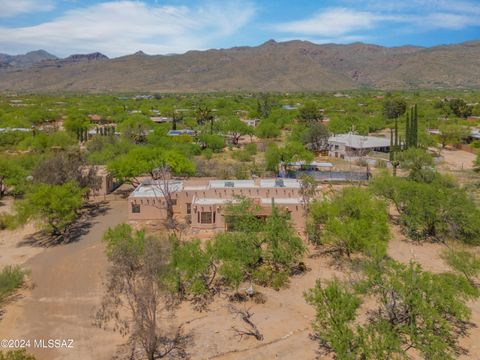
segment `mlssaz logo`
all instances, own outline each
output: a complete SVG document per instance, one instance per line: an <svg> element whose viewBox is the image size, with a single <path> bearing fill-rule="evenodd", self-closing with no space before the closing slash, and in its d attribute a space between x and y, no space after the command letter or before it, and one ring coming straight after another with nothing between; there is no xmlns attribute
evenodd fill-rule
<svg viewBox="0 0 480 360"><path fill-rule="evenodd" d="M37 339L35 340L34 341L34 347L39 348L47 348L51 349L53 348L58 349L62 348L67 349L74 349L74 344L73 346L74 340L72 339Z"/></svg>

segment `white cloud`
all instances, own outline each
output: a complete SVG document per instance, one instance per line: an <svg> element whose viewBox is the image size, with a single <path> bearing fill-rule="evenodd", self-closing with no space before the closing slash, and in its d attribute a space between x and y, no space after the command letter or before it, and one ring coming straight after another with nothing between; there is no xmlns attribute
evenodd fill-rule
<svg viewBox="0 0 480 360"><path fill-rule="evenodd" d="M368 12L351 10L346 8L331 8L320 12L307 19L298 21L288 22L282 24L274 25L274 29L281 32L292 33L307 35L333 37L339 37L355 31L371 29L377 20L376 15Z"/></svg>
<svg viewBox="0 0 480 360"><path fill-rule="evenodd" d="M54 7L53 1L49 0L0 0L0 18L4 18L13 17L21 14L30 13L37 11L51 11Z"/></svg>
<svg viewBox="0 0 480 360"><path fill-rule="evenodd" d="M59 18L35 26L15 28L0 27L0 47L11 52L21 52L33 49L42 48L61 56L78 53L101 51L110 56L117 56L132 53L139 50L154 54L178 52L209 47L214 41L233 34L248 22L255 15L255 7L250 3L239 4L232 1L221 2L211 2L194 8L185 6L160 6L137 1L112 1L69 11Z"/></svg>
<svg viewBox="0 0 480 360"><path fill-rule="evenodd" d="M426 32L438 29L459 30L474 26L480 26L480 1L424 0L363 0L360 4L359 0L340 0L335 3L344 7L325 8L306 18L300 20L271 25L270 28L282 33L289 34L289 37L313 37L341 43L348 42L348 39L367 39L377 32L379 36L384 29L399 32Z"/></svg>

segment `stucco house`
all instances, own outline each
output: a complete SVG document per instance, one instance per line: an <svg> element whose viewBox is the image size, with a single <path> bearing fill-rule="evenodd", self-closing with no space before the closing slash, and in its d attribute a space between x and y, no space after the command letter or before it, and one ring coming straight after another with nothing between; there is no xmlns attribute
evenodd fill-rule
<svg viewBox="0 0 480 360"><path fill-rule="evenodd" d="M177 219L188 222L193 233L204 231L213 231L217 232L226 230L228 225L225 220L224 213L225 207L232 203L237 202L243 197L253 199L254 203L259 206L260 212L258 216L267 216L271 213L272 205L285 209L290 213L293 226L300 232L305 230L304 203L301 194L301 183L295 179L257 179L253 180L171 180L167 182L148 180L138 186L128 199L128 208L129 220L138 221L158 220L163 221L167 219L164 194L166 185L170 194L172 194L174 214Z"/></svg>
<svg viewBox="0 0 480 360"><path fill-rule="evenodd" d="M328 148L329 156L334 157L347 158L364 156L373 151L376 152L388 153L390 150L390 140L384 137L368 136L359 135L351 133L346 134L339 134L332 136L328 139Z"/></svg>

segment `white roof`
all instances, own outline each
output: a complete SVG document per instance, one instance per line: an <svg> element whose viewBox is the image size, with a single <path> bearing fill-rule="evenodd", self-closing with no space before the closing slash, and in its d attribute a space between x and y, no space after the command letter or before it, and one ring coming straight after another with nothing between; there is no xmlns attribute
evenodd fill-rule
<svg viewBox="0 0 480 360"><path fill-rule="evenodd" d="M254 180L210 180L209 183L210 188L253 188L256 186ZM234 186L229 186L229 185L233 185Z"/></svg>
<svg viewBox="0 0 480 360"><path fill-rule="evenodd" d="M349 133L350 134L340 134L329 137L328 143L339 143L349 147L356 148L365 148L386 147L390 147L390 140L384 137L366 136Z"/></svg>
<svg viewBox="0 0 480 360"><path fill-rule="evenodd" d="M297 179L261 179L260 182L260 187L263 188L300 188L301 184L300 183ZM282 182L284 186L277 185L277 183L279 183Z"/></svg>
<svg viewBox="0 0 480 360"><path fill-rule="evenodd" d="M222 205L234 203L238 203L240 201L237 199L213 198L195 198L192 200L192 204L197 205L202 205L206 206L211 205ZM303 203L301 198L273 198L273 202L276 204L283 205L293 204L293 205L297 204L301 204ZM272 205L272 198L261 198L259 202L263 205Z"/></svg>
<svg viewBox="0 0 480 360"><path fill-rule="evenodd" d="M16 132L14 131L23 132L29 132L33 130L29 128L0 128L0 132Z"/></svg>
<svg viewBox="0 0 480 360"><path fill-rule="evenodd" d="M309 165L319 167L333 167L333 164L329 162L320 162L314 161L310 162L302 161L295 161L297 162L292 162L287 164L287 165L292 166L296 166Z"/></svg>
<svg viewBox="0 0 480 360"><path fill-rule="evenodd" d="M480 139L480 130L476 129L472 129L471 132L470 136L473 138Z"/></svg>
<svg viewBox="0 0 480 360"><path fill-rule="evenodd" d="M196 198L196 197L192 200L192 204L197 205L220 205L234 203L239 201L235 199L215 198Z"/></svg>
<svg viewBox="0 0 480 360"><path fill-rule="evenodd" d="M276 204L282 204L286 205L291 204L301 204L303 203L301 198L273 198L273 202ZM260 202L264 205L272 204L272 198L262 198Z"/></svg>
<svg viewBox="0 0 480 360"><path fill-rule="evenodd" d="M223 189L268 188L272 189L277 188L301 188L301 182L296 179L274 179L260 179L259 185L255 180L211 180L206 184L190 184L181 180L169 180L168 182L171 192L188 191L199 191L211 189ZM161 181L145 180L131 194L132 197L163 197L162 189L163 187L163 182Z"/></svg>
<svg viewBox="0 0 480 360"><path fill-rule="evenodd" d="M147 181L140 184L134 191L131 195L133 197L163 197L163 191L164 185L162 181ZM177 192L183 190L183 182L178 180L170 180L167 182L170 192Z"/></svg>

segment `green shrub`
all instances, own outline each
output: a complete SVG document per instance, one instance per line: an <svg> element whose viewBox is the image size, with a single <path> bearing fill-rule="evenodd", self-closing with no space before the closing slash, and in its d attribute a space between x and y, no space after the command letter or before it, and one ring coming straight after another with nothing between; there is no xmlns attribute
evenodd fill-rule
<svg viewBox="0 0 480 360"><path fill-rule="evenodd" d="M257 145L255 143L245 144L245 151L251 155L253 156L254 155L257 153Z"/></svg>
<svg viewBox="0 0 480 360"><path fill-rule="evenodd" d="M24 350L13 350L15 351L0 352L0 360L34 360L36 359L33 355L29 354Z"/></svg>
<svg viewBox="0 0 480 360"><path fill-rule="evenodd" d="M375 165L375 167L379 169L383 169L387 168L387 162L384 160L383 160L379 159L381 160L376 160Z"/></svg>
<svg viewBox="0 0 480 360"><path fill-rule="evenodd" d="M12 230L18 227L18 219L15 215L2 213L0 215L0 230L9 229L7 230Z"/></svg>
<svg viewBox="0 0 480 360"><path fill-rule="evenodd" d="M3 300L24 283L25 272L17 266L6 266L0 273L0 302Z"/></svg>
<svg viewBox="0 0 480 360"><path fill-rule="evenodd" d="M208 160L212 159L213 155L213 153L212 149L208 148L207 148L202 151L202 155Z"/></svg>

